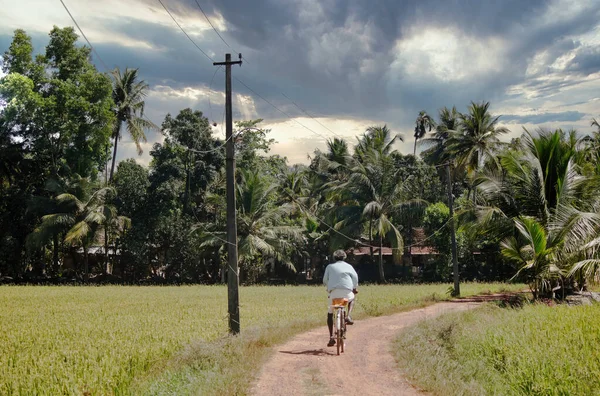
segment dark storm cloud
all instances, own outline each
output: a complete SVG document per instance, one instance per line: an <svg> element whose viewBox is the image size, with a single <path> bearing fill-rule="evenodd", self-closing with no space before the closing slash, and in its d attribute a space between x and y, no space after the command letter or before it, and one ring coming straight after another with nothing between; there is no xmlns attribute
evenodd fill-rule
<svg viewBox="0 0 600 396"><path fill-rule="evenodd" d="M418 111L424 109L434 114L439 107L455 105L463 110L470 101L492 100L492 105L507 98L506 88L517 85L537 95L548 95L582 80L565 78L574 75L585 76L600 65L599 47L581 45L576 36L592 31L600 18L598 5L593 3L575 12L557 11L555 17L545 21L545 13L555 4L546 0L509 0L501 1L457 0L379 0L338 0L325 2L317 0L278 0L258 1L236 0L197 0L210 17L223 16L228 30L221 33L232 47L243 53L248 62L233 71L235 75L291 116L304 115L280 94L285 94L309 112L334 117L350 117L385 120L410 128ZM188 40L173 23L156 0L143 0L139 7L150 7L157 16L157 22L120 18L101 22L108 34L114 32L146 43L153 48L120 46L112 43L96 44L97 50L109 66L139 67L141 75L153 86L167 85L175 89L210 84L216 69ZM392 65L399 55L396 51L397 40L429 28L450 28L474 39L500 38L506 45L501 68L459 80L443 81L431 76L412 76L402 67L392 70ZM164 3L180 21L193 16L202 24L204 19L194 0L168 0ZM211 30L204 30L202 37L192 36L201 48L222 60L224 52L230 51ZM234 91L254 96L259 116L266 118L287 118L280 113L234 80ZM568 51L576 51L576 56L564 70L554 70L548 66ZM527 75L527 69L534 56L544 51L543 67ZM218 72L211 88L222 89L224 76ZM171 106L156 102L157 111Z"/></svg>
<svg viewBox="0 0 600 396"><path fill-rule="evenodd" d="M552 122L573 122L578 121L586 117L587 114L576 111L565 111L567 112L551 113L546 113L540 114L519 116L517 115L503 115L501 118L502 121L523 124L527 123L536 124L542 124Z"/></svg>
<svg viewBox="0 0 600 396"><path fill-rule="evenodd" d="M567 70L571 72L575 72L580 73L587 76L587 75L600 72L600 47L591 47L583 47L579 50L575 56L569 63Z"/></svg>
<svg viewBox="0 0 600 396"><path fill-rule="evenodd" d="M335 117L360 117L375 120L382 119L403 128L411 128L416 113L424 108L434 115L440 107L455 105L464 111L470 101L491 100L493 105L508 97L506 89L520 84L535 96L550 95L558 90L580 82L567 79L564 71L543 68L530 76L526 75L529 63L537 53L545 52L545 62L548 66L561 56L582 46L573 37L591 31L598 21L598 9L589 8L545 22L540 22L550 3L546 1L509 1L499 2L426 0L398 2L394 0L373 2L356 0L328 2L308 1L269 1L254 2L228 0L222 1L201 2L208 15L222 14L229 30L223 34L233 48L243 52L249 62L233 73L293 117L304 115L282 96L281 91L308 111ZM415 26L453 28L467 35L481 39L498 36L507 43L506 60L499 70L458 81L442 81L434 78L418 79L399 70L391 71L391 65L399 54L395 53L397 40L407 36ZM194 84L197 75L200 80L207 81L212 71L204 72L188 66L178 66L175 87ZM593 67L594 52L588 51L573 60L570 73L580 73ZM281 114L253 94L259 115L265 118L286 118ZM203 47L228 50L215 35ZM197 12L195 2L180 2L182 13ZM158 73L166 67L165 62L157 60L152 66ZM363 71L364 61L371 61L376 66L371 70ZM172 33L160 32L158 38L171 40ZM248 94L245 88L234 82L234 90ZM188 46L183 37L172 37ZM394 73L401 73L395 81L390 81ZM356 36L354 30L366 29Z"/></svg>
<svg viewBox="0 0 600 396"><path fill-rule="evenodd" d="M327 2L325 7L317 1L285 2L259 2L222 1L209 3L207 13L221 13L231 28L227 34L237 42L262 53L258 62L260 69L271 69L276 85L265 81L259 73L250 73L249 78L269 98L280 99L280 91L291 92L300 105L335 115L360 114L364 118L393 113L393 107L402 109L395 114L413 113L423 108L436 109L444 105L465 105L471 100L500 100L508 86L524 82L528 62L538 51L547 50L549 59L553 60L580 45L567 36L585 33L594 27L598 17L598 9L584 9L570 16L556 19L536 28L536 24L550 5L547 1L515 1L493 2L467 1L405 1L401 3L392 0L378 2L356 1ZM505 37L512 47L506 54L510 59L505 69L474 81L447 83L434 80L426 81L414 81L408 75L394 88L386 79L386 74L393 59L396 40L404 36L409 28L415 25L453 27L476 37ZM322 51L320 57L338 59L338 69L329 69L309 64L307 56L316 45L328 49L324 37L344 27L351 19L358 25L373 24L370 33L373 44L367 49L359 42L354 43L340 35L338 45L347 45L346 52ZM528 87L548 91L569 84L563 81L551 82L533 80ZM372 74L360 72L361 61L368 57L379 63L380 67ZM307 18L300 18L303 13L308 14Z"/></svg>

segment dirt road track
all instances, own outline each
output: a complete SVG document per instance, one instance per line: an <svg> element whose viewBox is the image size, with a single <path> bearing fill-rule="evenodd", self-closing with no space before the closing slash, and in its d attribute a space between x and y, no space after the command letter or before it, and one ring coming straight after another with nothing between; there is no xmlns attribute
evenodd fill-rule
<svg viewBox="0 0 600 396"><path fill-rule="evenodd" d="M263 367L260 375L252 390L253 395L421 395L425 394L413 387L401 377L390 350L392 341L403 328L412 325L421 320L450 312L464 311L478 306L482 303L473 299L440 303L424 308L391 315L357 321L349 329L345 353L337 357L335 347L327 348L328 331L326 326L298 335L288 342L275 348L274 354Z"/></svg>

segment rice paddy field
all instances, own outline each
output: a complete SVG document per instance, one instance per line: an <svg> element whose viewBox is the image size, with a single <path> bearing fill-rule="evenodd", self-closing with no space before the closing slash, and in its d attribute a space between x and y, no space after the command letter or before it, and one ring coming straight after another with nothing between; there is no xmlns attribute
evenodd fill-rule
<svg viewBox="0 0 600 396"><path fill-rule="evenodd" d="M281 342L294 334L325 323L326 293L322 287L307 286L267 287L243 287L240 291L240 304L242 333L241 337L227 337L227 292L224 286L137 287L125 286L81 287L71 286L1 286L0 291L0 395L34 394L88 394L92 395L129 394L244 394L272 345ZM361 286L357 299L356 318L381 315L425 305L447 298L448 284L431 285L408 285ZM461 286L464 296L500 291L521 290L524 285L492 284L465 284Z"/></svg>
<svg viewBox="0 0 600 396"><path fill-rule="evenodd" d="M521 309L500 308L491 305L472 311L450 315L423 322L401 334L393 346L402 371L416 384L435 395L600 395L600 303L589 306L569 306L563 305L551 307L543 304L527 304Z"/></svg>

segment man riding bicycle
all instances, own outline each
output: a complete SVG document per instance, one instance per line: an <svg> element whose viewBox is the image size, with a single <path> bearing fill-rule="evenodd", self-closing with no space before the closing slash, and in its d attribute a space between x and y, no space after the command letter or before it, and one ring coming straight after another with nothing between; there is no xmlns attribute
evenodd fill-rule
<svg viewBox="0 0 600 396"><path fill-rule="evenodd" d="M347 298L349 302L348 307L348 313L346 323L351 325L355 322L350 318L354 303L354 297L357 292L358 282L358 275L352 266L344 261L347 256L343 250L336 250L333 255L335 262L327 266L324 274L323 281L329 295L328 300L328 307L327 324L329 329L330 339L327 345L334 346L336 342L333 336L333 312L332 299L337 298Z"/></svg>

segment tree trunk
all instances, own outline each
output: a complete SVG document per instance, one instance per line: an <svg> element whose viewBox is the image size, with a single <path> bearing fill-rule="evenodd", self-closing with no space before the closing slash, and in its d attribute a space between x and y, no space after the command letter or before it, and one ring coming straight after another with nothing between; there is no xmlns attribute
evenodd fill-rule
<svg viewBox="0 0 600 396"><path fill-rule="evenodd" d="M104 230L104 248L105 260L104 271L105 275L109 273L109 255L108 248L109 250L109 245L108 234L109 236L108 229L108 225L105 225Z"/></svg>
<svg viewBox="0 0 600 396"><path fill-rule="evenodd" d="M53 236L53 266L52 270L54 276L58 274L59 272L59 236L56 232Z"/></svg>
<svg viewBox="0 0 600 396"><path fill-rule="evenodd" d="M112 162L109 180L109 182L112 182L113 178L116 160L117 149L120 132L121 123L118 119L116 122L114 133L114 146Z"/></svg>
<svg viewBox="0 0 600 396"><path fill-rule="evenodd" d="M184 213L188 213L189 204L190 188L190 169L189 158L186 162L186 179L185 184L184 201L183 210L184 208ZM190 155L189 152L187 157L191 156Z"/></svg>
<svg viewBox="0 0 600 396"><path fill-rule="evenodd" d="M84 251L84 282L87 282L89 277L89 258L87 245L83 247Z"/></svg>
<svg viewBox="0 0 600 396"><path fill-rule="evenodd" d="M408 237L406 251L406 255L407 259L406 262L408 266L408 267L412 267L412 256L411 252L412 238L412 217L410 213L409 212L408 221Z"/></svg>
<svg viewBox="0 0 600 396"><path fill-rule="evenodd" d="M374 261L373 242L372 231L372 226L373 218L371 215L369 223L369 236L370 254L371 262L373 265Z"/></svg>
<svg viewBox="0 0 600 396"><path fill-rule="evenodd" d="M414 147L413 156L417 157L416 156L417 140L418 142L418 140L415 136L415 140Z"/></svg>
<svg viewBox="0 0 600 396"><path fill-rule="evenodd" d="M383 258L382 250L383 246L383 239L381 235L380 234L379 249L380 247L379 256L379 271L380 283L386 283L384 271Z"/></svg>

